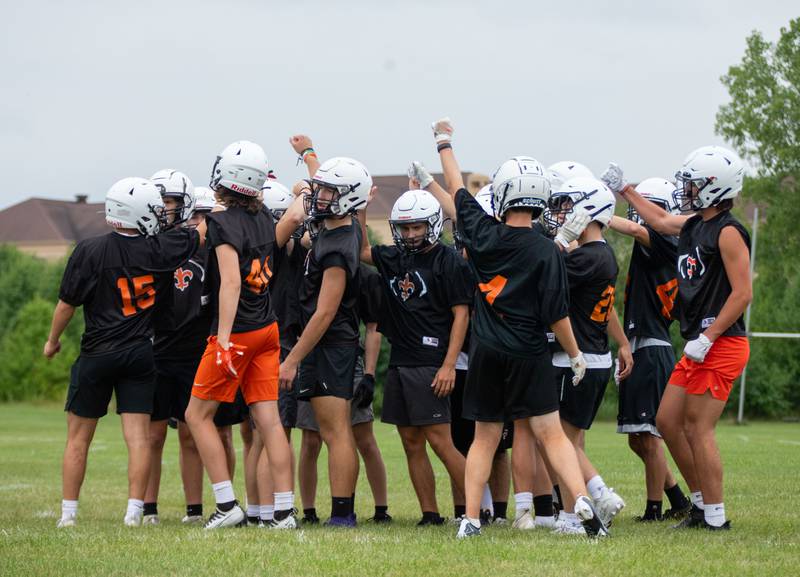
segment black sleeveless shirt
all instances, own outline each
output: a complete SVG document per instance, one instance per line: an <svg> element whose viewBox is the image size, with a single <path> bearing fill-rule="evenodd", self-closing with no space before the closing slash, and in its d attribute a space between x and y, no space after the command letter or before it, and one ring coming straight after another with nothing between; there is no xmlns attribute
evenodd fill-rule
<svg viewBox="0 0 800 577"><path fill-rule="evenodd" d="M688 219L681 230L678 243L678 312L681 334L685 340L694 340L713 323L732 291L724 266L718 243L721 230L730 225L738 230L750 251L750 238L746 229L727 210L704 222L699 214ZM746 336L743 316L740 316L721 336Z"/></svg>

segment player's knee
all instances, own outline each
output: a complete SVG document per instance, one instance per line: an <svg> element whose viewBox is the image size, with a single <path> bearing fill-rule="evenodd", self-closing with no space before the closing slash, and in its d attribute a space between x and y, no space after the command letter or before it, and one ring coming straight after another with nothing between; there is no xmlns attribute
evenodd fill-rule
<svg viewBox="0 0 800 577"><path fill-rule="evenodd" d="M321 436L318 432L304 430L302 434L301 443L301 452L310 455L318 455L321 450L322 440Z"/></svg>

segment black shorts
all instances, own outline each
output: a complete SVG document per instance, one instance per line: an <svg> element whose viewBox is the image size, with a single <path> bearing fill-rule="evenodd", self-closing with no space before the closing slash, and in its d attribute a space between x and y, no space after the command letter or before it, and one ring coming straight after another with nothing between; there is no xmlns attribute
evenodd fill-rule
<svg viewBox="0 0 800 577"><path fill-rule="evenodd" d="M472 339L470 349L470 363L464 395L463 406L463 418L484 422L510 422L514 420L547 414L558 410L558 392L554 382L554 371L549 353L527 358L510 356L479 344L476 339Z"/></svg>
<svg viewBox="0 0 800 577"><path fill-rule="evenodd" d="M249 417L249 409L245 401L241 390L237 390L235 401L232 403L221 402L213 419L216 427L224 427L239 424Z"/></svg>
<svg viewBox="0 0 800 577"><path fill-rule="evenodd" d="M475 421L463 418L463 396L466 380L467 370L457 370L454 390L450 397L451 401L451 434L455 446L465 457L474 438L475 426ZM513 444L514 426L513 422L506 422L504 426L497 452L499 454L511 448Z"/></svg>
<svg viewBox="0 0 800 577"><path fill-rule="evenodd" d="M65 410L86 418L99 418L107 414L109 404L113 393L116 399L117 413L152 413L156 376L151 341L120 351L116 351L101 355L87 356L82 355L77 358L71 369L71 374Z"/></svg>
<svg viewBox="0 0 800 577"><path fill-rule="evenodd" d="M356 360L359 350L357 345L351 346L318 346L304 359L300 365L297 378L298 400L306 401L313 397L332 396L348 400L352 399L354 388L354 375Z"/></svg>
<svg viewBox="0 0 800 577"><path fill-rule="evenodd" d="M450 397L436 397L431 385L439 368L430 366L418 367L397 367L389 366L384 384L382 422L399 426L424 426L451 422Z"/></svg>
<svg viewBox="0 0 800 577"><path fill-rule="evenodd" d="M571 368L564 368L556 367L556 383L559 391L560 405L560 418L577 428L586 430L590 429L602 401L611 372L611 368L595 369L591 368L586 370L584 377L576 387L572 383L573 372Z"/></svg>
<svg viewBox="0 0 800 577"><path fill-rule="evenodd" d="M656 416L661 398L675 364L675 356L671 346L649 346L638 349L633 355L634 363L631 375L619 384L619 407L617 432L626 434L645 432L659 436L656 426Z"/></svg>
<svg viewBox="0 0 800 577"><path fill-rule="evenodd" d="M280 419L283 427L288 428L293 428L296 426L298 413L297 386L297 378L294 379L292 389L288 390L282 389L279 390L278 407ZM292 344L285 341L282 334L281 343L280 361L283 362L291 350Z"/></svg>

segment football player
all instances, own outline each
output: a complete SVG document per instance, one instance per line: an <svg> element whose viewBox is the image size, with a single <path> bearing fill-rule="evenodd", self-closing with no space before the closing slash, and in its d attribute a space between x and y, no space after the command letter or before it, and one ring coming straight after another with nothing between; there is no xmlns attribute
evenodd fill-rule
<svg viewBox="0 0 800 577"><path fill-rule="evenodd" d="M533 159L518 157L505 162L495 174L492 185L494 218L490 217L464 188L462 176L452 149L452 126L449 119L441 119L433 127L448 190L455 204L459 235L467 251L469 265L478 281L469 367L464 397L465 416L476 420L475 439L467 456L465 485L467 512L456 535L461 538L480 535L479 507L482 493L490 472L491 463L506 421L519 420L530 426L567 492L576 500L575 510L591 536L608 534L586 493L575 449L561 428L558 416L558 395L553 385L554 376L544 329L550 326L569 354L576 385L586 371L585 361L575 341L567 313L567 288L564 264L554 244L530 227L545 207L549 193L549 182L540 164Z"/></svg>
<svg viewBox="0 0 800 577"><path fill-rule="evenodd" d="M691 152L676 175L678 187L676 201L683 212L696 212L693 216L672 214L651 203L625 184L620 168L613 164L604 174L607 180L653 229L663 235L679 235L677 267L678 294L676 307L682 336L687 341L682 356L669 379L656 416L656 424L691 491L692 511L678 527L701 527L713 530L730 529L723 502L722 465L715 437L715 428L729 396L733 382L741 373L749 358L749 346L744 323L743 314L752 297L750 269L750 238L746 230L730 213L733 203L742 188L745 165L736 154L722 147L706 146Z"/></svg>
<svg viewBox="0 0 800 577"><path fill-rule="evenodd" d="M106 222L115 229L108 234L78 242L64 271L50 331L43 353L49 359L60 351L60 337L79 306L83 306L85 325L80 354L72 368L65 409L67 413L67 442L63 459L63 491L62 514L57 527L75 526L79 494L85 474L88 452L99 418L105 415L113 392L122 423L123 435L128 449L129 499L123 524L136 527L142 524L144 498L150 464L149 427L155 389L155 373L152 342L154 305L167 294L174 270L184 265L196 251L205 230L174 229L157 235L163 225L165 207L159 190L151 181L141 178L125 178L114 184L107 193L105 205Z"/></svg>
<svg viewBox="0 0 800 577"><path fill-rule="evenodd" d="M612 216L609 228L635 239L630 262L625 293L623 327L630 342L634 363L630 377L619 382L619 394L618 433L627 434L629 447L644 462L647 499L645 511L637 520L648 521L683 517L690 510L690 503L675 480L668 466L661 437L656 426L656 416L661 398L675 363L669 329L676 314L674 307L677 290L675 263L677 259L677 237L661 235L645 223L631 206L628 211L628 219ZM680 213L673 199L675 186L664 178L648 178L637 185L635 191L644 198L674 215ZM665 492L668 496L671 508L662 514L662 499Z"/></svg>
<svg viewBox="0 0 800 577"><path fill-rule="evenodd" d="M217 507L204 526L208 529L237 525L246 519L236 500L223 448L212 419L221 402L232 402L240 388L254 422L269 453L274 490L275 515L270 528L289 529L296 527L290 447L279 418L277 403L280 344L277 325L269 290L276 255L304 219L302 203L299 199L276 225L261 199L261 188L267 176L267 160L262 147L247 141L237 141L226 147L218 157L212 170L210 186L216 192L218 200L227 210L208 214L209 261L208 266L214 312L210 337L196 374L186 418L213 486Z"/></svg>
<svg viewBox="0 0 800 577"><path fill-rule="evenodd" d="M371 246L366 233L366 209L359 212L363 238L361 260L376 267L382 279L384 305L378 328L391 342L389 366L384 387L382 421L396 426L406 455L409 473L422 511L420 526L444 523L436 502L434 477L426 446L430 446L445 466L455 489L454 500L463 500L464 457L454 446L450 428L451 417L449 396L454 386L456 362L462 347L468 324L469 304L473 298L474 284L466 263L456 251L440 242L444 219L440 203L426 190L408 190L394 203L389 220L394 244Z"/></svg>

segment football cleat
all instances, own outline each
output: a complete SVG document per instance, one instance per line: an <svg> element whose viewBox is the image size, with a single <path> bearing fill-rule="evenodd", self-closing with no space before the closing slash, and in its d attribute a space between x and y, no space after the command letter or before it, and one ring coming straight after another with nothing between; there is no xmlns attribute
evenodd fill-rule
<svg viewBox="0 0 800 577"><path fill-rule="evenodd" d="M681 520L685 518L690 512L692 508L691 503L687 503L686 507L680 508L671 508L664 512L662 516L662 520Z"/></svg>
<svg viewBox="0 0 800 577"><path fill-rule="evenodd" d="M329 527L342 528L354 528L357 526L356 517L353 513L345 517L337 517L333 516L324 524Z"/></svg>
<svg viewBox="0 0 800 577"><path fill-rule="evenodd" d="M534 516L534 522L535 528L542 528L551 529L555 528L556 521L555 517L551 516Z"/></svg>
<svg viewBox="0 0 800 577"><path fill-rule="evenodd" d="M159 525L160 521L158 515L153 514L155 515L146 515L143 517L142 524L145 525Z"/></svg>
<svg viewBox="0 0 800 577"><path fill-rule="evenodd" d="M463 539L467 538L478 537L481 535L481 531L480 527L473 524L468 518L464 517L461 521L456 537L459 539Z"/></svg>
<svg viewBox="0 0 800 577"><path fill-rule="evenodd" d="M390 524L393 520L392 516L387 513L385 513L379 516L377 515L367 520L379 524Z"/></svg>
<svg viewBox="0 0 800 577"><path fill-rule="evenodd" d="M493 516L490 510L486 509L480 511L480 516L479 516L482 526L492 524L493 520Z"/></svg>
<svg viewBox="0 0 800 577"><path fill-rule="evenodd" d="M57 528L65 528L72 527L76 526L76 515L67 515L61 517L57 524Z"/></svg>
<svg viewBox="0 0 800 577"><path fill-rule="evenodd" d="M512 528L522 530L533 530L536 526L532 515L530 509L525 509L521 511L521 515L519 511L512 525Z"/></svg>
<svg viewBox="0 0 800 577"><path fill-rule="evenodd" d="M582 495L576 499L574 510L575 514L581 523L586 532L586 535L591 538L600 537L607 537L609 533L605 525L593 506L592 501L587 497Z"/></svg>
<svg viewBox="0 0 800 577"><path fill-rule="evenodd" d="M603 488L600 497L594 500L594 507L601 521L606 527L610 527L614 518L625 506L625 501L610 488Z"/></svg>
<svg viewBox="0 0 800 577"><path fill-rule="evenodd" d="M692 505L688 515L679 523L671 527L674 529L702 528L705 523L704 514L703 510L694 505Z"/></svg>
<svg viewBox="0 0 800 577"><path fill-rule="evenodd" d="M315 514L307 514L300 520L301 524L306 525L316 525L320 523L319 517Z"/></svg>
<svg viewBox="0 0 800 577"><path fill-rule="evenodd" d="M127 513L124 518L124 525L128 527L138 527L142 525L143 517L143 511L135 511L137 512Z"/></svg>
<svg viewBox="0 0 800 577"><path fill-rule="evenodd" d="M438 515L435 517L429 517L423 516L421 520L417 524L418 527L427 526L436 526L441 525L445 523L445 519L442 516Z"/></svg>
<svg viewBox="0 0 800 577"><path fill-rule="evenodd" d="M704 520L701 528L712 531L727 531L731 530L731 525L729 520L726 520L724 524L720 526L715 526L709 524Z"/></svg>
<svg viewBox="0 0 800 577"><path fill-rule="evenodd" d="M286 517L280 520L274 519L267 522L264 526L269 529L276 530L294 529L298 528L298 523L296 515L297 511L296 509L292 509Z"/></svg>
<svg viewBox="0 0 800 577"><path fill-rule="evenodd" d="M182 524L188 525L203 524L204 520L203 515L186 515L181 519Z"/></svg>
<svg viewBox="0 0 800 577"><path fill-rule="evenodd" d="M492 520L492 524L499 526L506 526L510 523L508 523L508 519L505 517L494 517Z"/></svg>
<svg viewBox="0 0 800 577"><path fill-rule="evenodd" d="M245 522L246 515L239 505L235 504L229 511L222 511L217 508L213 514L209 517L204 526L204 528L208 530L226 527L235 527Z"/></svg>

